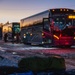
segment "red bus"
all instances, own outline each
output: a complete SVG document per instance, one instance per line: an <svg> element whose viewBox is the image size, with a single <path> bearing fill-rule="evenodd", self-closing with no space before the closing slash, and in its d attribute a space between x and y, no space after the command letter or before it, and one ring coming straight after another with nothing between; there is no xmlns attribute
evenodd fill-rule
<svg viewBox="0 0 75 75"><path fill-rule="evenodd" d="M21 30L21 38L23 43L29 43L35 45L41 45L39 44L54 46L65 46L69 47L73 45L75 45L75 10L66 8L56 8L54 9L50 9L45 11L31 16L26 18L24 18L20 20Z"/></svg>

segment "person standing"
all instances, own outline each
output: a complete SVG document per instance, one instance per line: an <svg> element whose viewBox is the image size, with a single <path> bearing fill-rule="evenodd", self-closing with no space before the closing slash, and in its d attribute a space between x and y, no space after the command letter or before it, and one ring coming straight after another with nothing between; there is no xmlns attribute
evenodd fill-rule
<svg viewBox="0 0 75 75"><path fill-rule="evenodd" d="M18 32L16 35L16 42L19 43L20 41L20 36Z"/></svg>
<svg viewBox="0 0 75 75"><path fill-rule="evenodd" d="M7 33L5 33L4 37L4 41L7 42Z"/></svg>

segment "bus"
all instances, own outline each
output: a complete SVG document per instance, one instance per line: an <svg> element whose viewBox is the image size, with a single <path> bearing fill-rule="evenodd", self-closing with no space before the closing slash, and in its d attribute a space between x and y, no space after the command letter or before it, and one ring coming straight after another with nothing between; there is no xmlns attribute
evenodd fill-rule
<svg viewBox="0 0 75 75"><path fill-rule="evenodd" d="M75 45L75 11L74 9L64 8L56 8L54 9L50 9L45 11L31 16L26 18L24 18L20 20L21 30L21 36L22 42L26 44L27 43L31 44L32 45L42 45L57 46L61 46L72 47L70 46Z"/></svg>
<svg viewBox="0 0 75 75"><path fill-rule="evenodd" d="M3 35L3 39L7 41L13 42L14 40L15 42L18 34L20 37L20 23L18 22L13 22L11 23L10 23L3 25L3 30L2 28Z"/></svg>

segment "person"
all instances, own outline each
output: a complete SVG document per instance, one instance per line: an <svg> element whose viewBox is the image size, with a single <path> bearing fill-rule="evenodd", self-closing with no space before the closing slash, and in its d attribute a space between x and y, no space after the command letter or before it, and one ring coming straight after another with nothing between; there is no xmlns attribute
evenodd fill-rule
<svg viewBox="0 0 75 75"><path fill-rule="evenodd" d="M4 37L4 41L7 42L7 33L5 33Z"/></svg>
<svg viewBox="0 0 75 75"><path fill-rule="evenodd" d="M16 35L16 42L19 43L20 41L20 36L18 32Z"/></svg>

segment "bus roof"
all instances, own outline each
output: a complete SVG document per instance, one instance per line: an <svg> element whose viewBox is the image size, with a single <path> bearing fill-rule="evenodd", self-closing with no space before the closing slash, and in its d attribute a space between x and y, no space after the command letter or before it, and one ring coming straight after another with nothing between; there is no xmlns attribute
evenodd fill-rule
<svg viewBox="0 0 75 75"><path fill-rule="evenodd" d="M55 13L62 12L68 12L69 11L71 13L75 13L75 10L74 9L64 8L53 8L48 10L47 10L36 14L22 19L20 20L24 20L32 17L38 16L40 14L47 13L45 12L50 12L54 13L55 11Z"/></svg>

